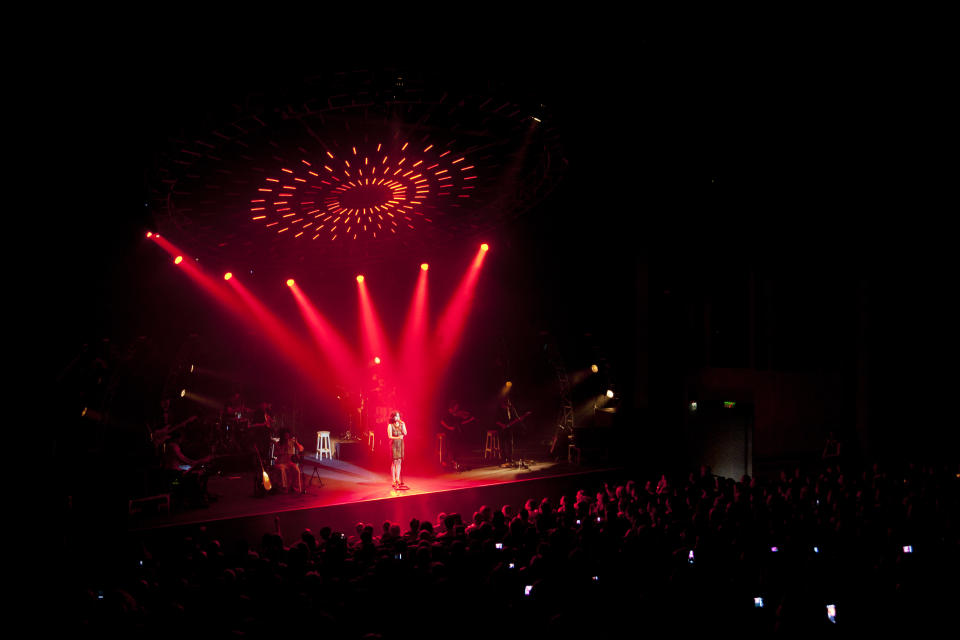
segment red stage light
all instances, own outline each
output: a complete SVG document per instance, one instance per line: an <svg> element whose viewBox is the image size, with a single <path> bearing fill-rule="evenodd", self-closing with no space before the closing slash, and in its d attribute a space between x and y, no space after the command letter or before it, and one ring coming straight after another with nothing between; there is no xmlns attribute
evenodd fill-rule
<svg viewBox="0 0 960 640"><path fill-rule="evenodd" d="M178 255L174 260L174 262L177 266L178 265L183 261L183 257L182 255Z"/></svg>
<svg viewBox="0 0 960 640"><path fill-rule="evenodd" d="M153 235L153 233L148 231L146 234L147 239L148 238L151 238Z"/></svg>
<svg viewBox="0 0 960 640"><path fill-rule="evenodd" d="M374 359L374 363L377 364L381 364L381 360L379 357L375 357Z"/></svg>
<svg viewBox="0 0 960 640"><path fill-rule="evenodd" d="M420 267L423 271L427 271L429 267L430 266L426 263L422 263Z"/></svg>
<svg viewBox="0 0 960 640"><path fill-rule="evenodd" d="M359 283L363 283L364 281L364 276L362 275L358 275L356 278L357 282Z"/></svg>
<svg viewBox="0 0 960 640"><path fill-rule="evenodd" d="M228 272L224 274L224 278L225 280L229 280L231 279L233 275L231 272Z"/></svg>
<svg viewBox="0 0 960 640"><path fill-rule="evenodd" d="M287 286L289 287L293 287L295 283L294 279L288 279L286 282Z"/></svg>
<svg viewBox="0 0 960 640"><path fill-rule="evenodd" d="M483 243L480 248L481 248L482 251L486 251L485 252L489 250L489 246L487 243Z"/></svg>

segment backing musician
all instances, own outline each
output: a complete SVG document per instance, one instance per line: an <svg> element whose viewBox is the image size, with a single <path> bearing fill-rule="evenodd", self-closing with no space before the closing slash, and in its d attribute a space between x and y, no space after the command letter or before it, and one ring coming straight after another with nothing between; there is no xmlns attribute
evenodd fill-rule
<svg viewBox="0 0 960 640"><path fill-rule="evenodd" d="M281 475L281 486L284 493L288 493L290 489L290 484L288 473L294 472L296 480L296 491L302 492L302 478L300 462L300 454L304 451L304 446L298 442L289 429L283 429L280 435L279 442L276 447L276 460L274 468L279 470Z"/></svg>
<svg viewBox="0 0 960 640"><path fill-rule="evenodd" d="M475 417L470 414L467 410L460 408L458 401L454 400L448 405L448 413L441 421L442 433L445 434L448 445L449 456L456 467L461 460L464 438L464 426L475 421Z"/></svg>
<svg viewBox="0 0 960 640"><path fill-rule="evenodd" d="M268 465L275 457L275 446L280 440L279 434L276 433L275 423L269 403L263 402L258 410L252 414L253 421L249 423L246 434L247 444L247 449L252 450L255 446L264 457L265 455Z"/></svg>
<svg viewBox="0 0 960 640"><path fill-rule="evenodd" d="M509 462L515 461L516 451L516 440L523 421L532 412L527 412L521 416L509 397L505 397L501 403L499 415L503 421L497 420L496 423L501 431L501 443L505 459Z"/></svg>
<svg viewBox="0 0 960 640"><path fill-rule="evenodd" d="M195 460L186 456L183 452L180 445L181 433L173 432L163 444L162 467L169 477L172 484L182 486L185 492L185 499L199 506L208 504L209 498L207 491L208 476L203 464L210 461L211 455Z"/></svg>

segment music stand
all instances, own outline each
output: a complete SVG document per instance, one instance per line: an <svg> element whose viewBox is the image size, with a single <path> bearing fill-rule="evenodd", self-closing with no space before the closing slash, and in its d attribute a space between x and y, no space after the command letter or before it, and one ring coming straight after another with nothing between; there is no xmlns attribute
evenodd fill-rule
<svg viewBox="0 0 960 640"><path fill-rule="evenodd" d="M313 471L309 480L312 484L313 479L316 479L320 489L324 486L322 479L319 473L319 464L315 463L313 465ZM298 465L300 470L300 475L301 495L307 494L307 488L303 481L303 467L305 458L301 458L301 464Z"/></svg>

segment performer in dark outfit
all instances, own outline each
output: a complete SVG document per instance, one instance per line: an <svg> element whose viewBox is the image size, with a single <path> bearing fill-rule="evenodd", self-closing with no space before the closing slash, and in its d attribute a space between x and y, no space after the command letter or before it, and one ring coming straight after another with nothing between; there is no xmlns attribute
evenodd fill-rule
<svg viewBox="0 0 960 640"><path fill-rule="evenodd" d="M516 432L517 425L516 420L519 416L518 411L512 403L509 397L505 397L501 403L500 408L500 417L504 422L496 421L497 425L501 428L501 445L504 457L508 462L512 462L514 458L514 452Z"/></svg>
<svg viewBox="0 0 960 640"><path fill-rule="evenodd" d="M462 460L465 436L464 426L476 420L467 410L459 408L459 403L454 400L448 405L448 413L441 421L442 433L444 433L448 443L448 455L456 468Z"/></svg>
<svg viewBox="0 0 960 640"><path fill-rule="evenodd" d="M213 456L208 456L195 460L188 457L181 450L179 433L173 433L163 445L162 466L173 488L182 488L182 498L193 506L204 506L208 504L210 499L207 490L208 475L202 464L210 461Z"/></svg>
<svg viewBox="0 0 960 640"><path fill-rule="evenodd" d="M394 489L405 489L409 488L401 482L401 467L404 454L404 438L407 434L405 423L401 420L399 411L393 411L391 415L387 428L387 437L391 441L392 459L391 469L393 482L392 485Z"/></svg>

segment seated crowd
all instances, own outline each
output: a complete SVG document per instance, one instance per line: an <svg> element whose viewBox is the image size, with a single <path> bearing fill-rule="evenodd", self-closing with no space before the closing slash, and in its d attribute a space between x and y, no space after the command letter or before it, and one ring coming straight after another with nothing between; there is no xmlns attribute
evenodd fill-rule
<svg viewBox="0 0 960 640"><path fill-rule="evenodd" d="M322 526L289 537L271 531L255 542L210 540L204 530L154 549L138 547L128 575L109 585L69 584L68 615L86 630L121 630L148 636L268 637L289 633L309 633L331 638L400 637L438 634L459 637L525 636L568 637L640 635L663 631L707 633L729 628L748 633L829 633L914 630L948 615L953 592L940 586L951 578L957 555L957 469L911 465L895 471L876 466L866 469L827 468L813 473L783 472L774 480L718 478L707 467L685 477L589 487L574 494L530 499L523 505L481 506L467 518L452 512L402 523L359 524L347 535Z"/></svg>

